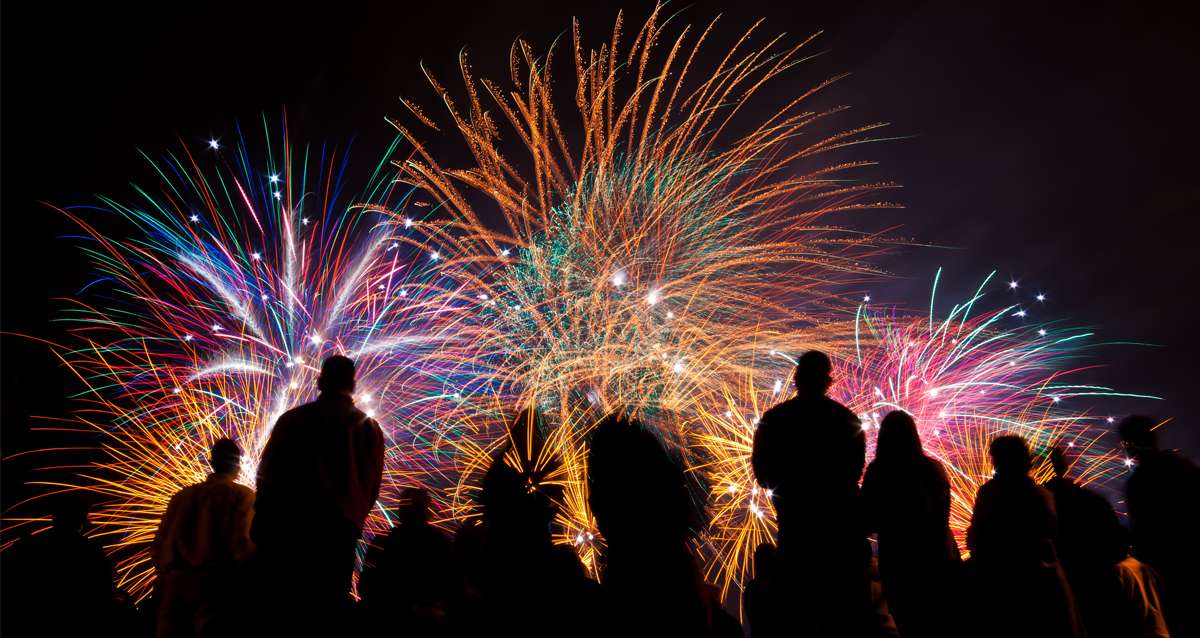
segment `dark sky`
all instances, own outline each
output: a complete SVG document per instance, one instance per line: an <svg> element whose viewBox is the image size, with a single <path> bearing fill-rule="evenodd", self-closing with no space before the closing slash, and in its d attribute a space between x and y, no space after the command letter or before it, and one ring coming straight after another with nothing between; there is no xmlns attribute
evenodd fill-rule
<svg viewBox="0 0 1200 638"><path fill-rule="evenodd" d="M844 70L854 73L833 94L855 108L850 122L886 120L903 140L871 146L868 155L883 162L878 172L905 185L896 196L908 209L882 221L904 224L899 233L943 248L908 248L884 262L897 277L873 287L873 296L922 305L936 267L946 266L945 295L963 294L992 268L1050 296L1042 315L1096 328L1103 340L1151 342L1159 348L1105 348L1097 360L1111 363L1096 378L1130 391L1164 395L1163 403L1130 402L1106 410L1141 410L1178 418L1165 434L1170 443L1200 454L1200 430L1187 402L1195 388L1198 252L1196 80L1200 77L1193 16L1179 14L1169 5L1016 6L1012 3L966 8L957 3L777 3L743 0L674 5L688 22L703 23L722 12L727 33L765 16L767 30L798 38L824 28L817 47L829 52L792 74L796 85L775 88L793 92ZM421 60L450 81L457 52L466 45L480 73L502 76L510 42L521 34L543 48L578 15L594 37L609 32L615 8L563 2L503 2L490 7L462 2L368 4L346 0L309 9L288 9L281 3L163 3L138 8L107 2L71 8L48 2L18 9L6 2L2 19L2 330L57 338L55 296L72 295L87 279L71 242L56 238L72 229L38 200L64 205L90 202L94 192L128 195L128 181L148 179L136 148L159 151L181 138L192 144L230 131L232 121L278 115L286 106L294 138L337 141L356 136L364 157L374 157L391 135L383 116L402 114L396 97L404 93L436 106L416 64ZM42 345L6 335L3 339L2 439L6 455L30 445L29 414L64 414L69 383ZM651 4L628 2L629 24L640 23ZM24 474L20 461L5 465L5 488Z"/></svg>

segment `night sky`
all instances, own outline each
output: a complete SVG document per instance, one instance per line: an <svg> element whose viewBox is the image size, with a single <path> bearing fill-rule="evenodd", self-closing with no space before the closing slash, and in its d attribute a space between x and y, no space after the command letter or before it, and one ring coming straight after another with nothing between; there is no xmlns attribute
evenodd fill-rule
<svg viewBox="0 0 1200 638"><path fill-rule="evenodd" d="M1048 295L1030 314L1096 328L1099 341L1137 341L1155 346L1113 346L1094 351L1096 363L1109 364L1090 378L1132 392L1163 395L1165 402L1103 402L1102 412L1144 411L1177 419L1165 432L1167 443L1200 457L1200 428L1191 412L1200 347L1195 336L1200 189L1195 89L1200 59L1190 17L1162 6L1015 7L962 8L956 3L773 3L742 0L674 5L682 21L698 25L723 12L724 32L737 32L763 16L765 33L788 32L791 42L824 29L813 50L826 51L773 88L784 98L842 71L853 72L826 98L855 107L841 124L890 121L887 134L903 138L869 146L860 155L881 161L876 173L906 187L891 195L907 209L839 222L886 228L930 247L908 246L881 261L894 276L869 286L873 298L923 307L935 269L946 267L941 294L949 299L967 294L990 270L1020 283L1015 300L1029 303L1038 291ZM60 339L62 330L50 321L64 305L51 298L72 295L90 280L68 235L72 226L39 201L63 206L92 203L97 192L128 198L130 181L153 182L137 148L156 153L183 140L198 147L211 136L232 138L232 124L287 114L294 139L355 143L355 157L377 158L393 133L383 117L403 115L398 95L438 106L417 65L422 60L453 87L456 53L467 46L478 75L505 78L509 43L523 35L541 51L578 16L595 45L610 32L616 8L563 2L506 2L486 7L460 2L378 4L344 1L289 12L286 3L225 3L129 8L108 2L69 10L54 2L18 9L6 2L3 23L2 326L4 331ZM64 416L71 383L42 344L9 335L0 338L3 372L1 436L6 456L48 441L28 434L29 414ZM26 462L19 459L4 464L5 505L26 475ZM645 17L652 4L627 2L627 33Z"/></svg>

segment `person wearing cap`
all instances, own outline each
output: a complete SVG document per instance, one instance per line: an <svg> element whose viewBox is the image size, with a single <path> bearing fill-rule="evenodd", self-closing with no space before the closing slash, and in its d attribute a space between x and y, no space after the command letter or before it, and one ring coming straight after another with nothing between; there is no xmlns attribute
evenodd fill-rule
<svg viewBox="0 0 1200 638"><path fill-rule="evenodd" d="M241 451L233 440L224 438L215 442L210 451L211 474L202 482L184 488L172 497L159 525L151 551L157 577L156 590L159 606L156 634L159 638L181 636L229 636L236 623L235 601L245 562L253 552L250 530L255 496L252 490L235 482L241 468Z"/></svg>

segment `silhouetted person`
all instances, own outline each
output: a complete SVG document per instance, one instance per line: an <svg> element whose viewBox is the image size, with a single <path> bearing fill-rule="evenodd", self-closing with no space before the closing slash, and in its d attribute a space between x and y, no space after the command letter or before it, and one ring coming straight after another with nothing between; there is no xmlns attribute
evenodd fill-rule
<svg viewBox="0 0 1200 638"><path fill-rule="evenodd" d="M1064 449L1055 446L1049 453L1054 476L1043 485L1053 496L1057 525L1055 543L1058 558L1074 590L1081 570L1091 570L1097 561L1097 556L1113 552L1114 539L1099 532L1097 526L1107 523L1105 511L1111 511L1111 507L1103 497L1079 486L1067 476L1068 464ZM1116 561L1125 556L1123 550Z"/></svg>
<svg viewBox="0 0 1200 638"><path fill-rule="evenodd" d="M265 578L263 595L273 597L265 620L313 631L314 622L338 626L351 604L349 593L362 527L379 494L383 468L384 438L377 423L354 406L355 373L353 361L340 355L325 359L317 383L320 394L317 400L286 412L277 420L258 467L256 511L252 530Z"/></svg>
<svg viewBox="0 0 1200 638"><path fill-rule="evenodd" d="M172 497L161 520L151 551L157 577L156 592L159 607L156 634L159 638L183 636L191 637L228 636L243 628L235 607L239 599L244 562L253 552L253 544L249 536L255 498L252 490L235 482L240 471L241 451L233 440L224 437L213 444L210 454L211 473L204 482L184 488Z"/></svg>
<svg viewBox="0 0 1200 638"><path fill-rule="evenodd" d="M1056 505L1060 498L1070 498L1080 492L1082 488L1067 476L1068 464L1064 449L1056 446L1050 450L1050 458L1053 475L1051 479L1046 482L1045 486L1056 499Z"/></svg>
<svg viewBox="0 0 1200 638"><path fill-rule="evenodd" d="M972 627L978 627L982 636L1028 636L1069 638L1082 635L1074 602L1057 559L1053 539L1057 528L1053 499L1049 492L1035 483L1029 475L1032 462L1024 440L1012 435L996 437L989 447L995 476L979 488L967 537L975 572L976 586L972 588L978 615L972 622Z"/></svg>
<svg viewBox="0 0 1200 638"><path fill-rule="evenodd" d="M654 434L637 421L611 415L600 422L594 431L588 458L589 499L598 527L607 544L601 584L605 600L601 619L606 623L604 635L703 636L709 630L710 614L704 583L688 545L697 518L681 465L668 454Z"/></svg>
<svg viewBox="0 0 1200 638"><path fill-rule="evenodd" d="M1064 468L1056 466L1056 499L1058 522L1058 543L1060 559L1072 589L1088 638L1157 637L1168 635L1161 604L1159 578L1153 569L1128 554L1128 533L1120 524L1113 508L1103 496L1091 490L1075 486L1067 489ZM1056 465L1063 464L1061 452L1053 458Z"/></svg>
<svg viewBox="0 0 1200 638"><path fill-rule="evenodd" d="M753 565L754 573L743 594L743 612L750 631L751 638L756 638L763 629L767 620L764 616L763 606L767 604L767 598L772 582L777 560L777 552L775 546L770 543L761 543L755 548Z"/></svg>
<svg viewBox="0 0 1200 638"><path fill-rule="evenodd" d="M369 624L377 631L398 630L415 635L436 635L444 632L447 608L454 584L450 541L442 531L429 524L431 499L424 488L406 488L401 494L397 525L385 536L377 539L378 545L369 552L358 585L362 605Z"/></svg>
<svg viewBox="0 0 1200 638"><path fill-rule="evenodd" d="M455 532L451 548L452 555L451 572L456 578L448 608L448 622L450 629L447 633L452 636L475 636L488 631L484 615L485 554L486 548L485 531L481 516L464 520Z"/></svg>
<svg viewBox="0 0 1200 638"><path fill-rule="evenodd" d="M901 635L906 637L949 636L962 630L953 617L957 607L953 602L960 557L949 526L950 492L948 478L941 464L924 454L915 422L909 414L898 410L889 413L880 424L875 458L866 470L862 486L868 528L878 533L879 566L884 596Z"/></svg>
<svg viewBox="0 0 1200 638"><path fill-rule="evenodd" d="M21 541L3 554L5 583L3 618L4 635L71 636L116 634L119 609L115 598L113 565L99 545L83 535L88 523L88 503L75 494L63 494L51 498L52 528Z"/></svg>
<svg viewBox="0 0 1200 638"><path fill-rule="evenodd" d="M1126 486L1126 494L1134 556L1156 569L1164 581L1165 614L1173 636L1200 636L1200 625L1197 621L1196 603L1200 598L1200 561L1197 557L1196 537L1200 530L1200 471L1197 466L1174 450L1159 450L1154 421L1147 416L1136 415L1123 418L1118 427L1119 436L1135 463Z"/></svg>
<svg viewBox="0 0 1200 638"><path fill-rule="evenodd" d="M563 499L561 464L556 455L545 449L540 416L532 410L525 410L517 416L483 479L480 497L484 528L483 567L480 582L484 612L478 619L490 633L498 635L547 636L560 634L565 626L578 624L580 618L591 618L595 584L587 579L579 559L571 548L553 543L551 524ZM577 629L586 633L591 627L584 626Z"/></svg>
<svg viewBox="0 0 1200 638"><path fill-rule="evenodd" d="M752 463L757 482L771 493L777 514L780 569L776 576L772 604L772 635L802 632L822 636L855 636L876 633L870 583L870 550L863 525L858 482L865 463L865 437L858 418L848 409L825 395L833 381L831 360L823 353L811 350L800 357L794 376L796 396L766 411L754 436Z"/></svg>

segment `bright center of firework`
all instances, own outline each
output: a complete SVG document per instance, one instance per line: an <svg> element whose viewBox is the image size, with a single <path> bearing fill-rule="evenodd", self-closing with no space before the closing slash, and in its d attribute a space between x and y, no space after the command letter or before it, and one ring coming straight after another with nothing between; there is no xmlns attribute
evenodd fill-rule
<svg viewBox="0 0 1200 638"><path fill-rule="evenodd" d="M219 143L217 139L210 139L208 143L210 148L214 150L219 149Z"/></svg>
<svg viewBox="0 0 1200 638"><path fill-rule="evenodd" d="M613 286L619 288L623 286L627 283L627 275L624 269L615 272L611 277L611 282Z"/></svg>

